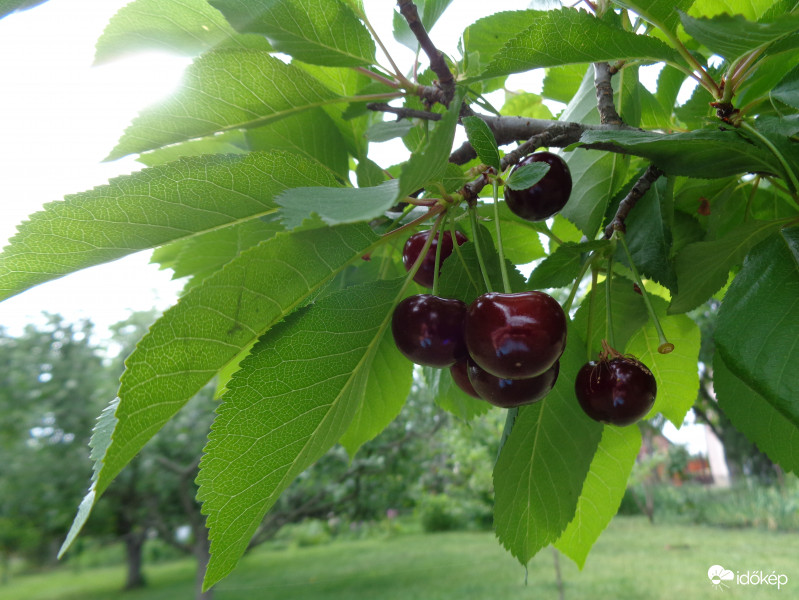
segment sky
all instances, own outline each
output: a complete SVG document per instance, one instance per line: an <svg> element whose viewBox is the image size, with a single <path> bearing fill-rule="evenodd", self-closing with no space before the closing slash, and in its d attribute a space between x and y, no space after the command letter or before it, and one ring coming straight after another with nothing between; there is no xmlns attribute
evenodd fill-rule
<svg viewBox="0 0 799 600"><path fill-rule="evenodd" d="M0 109L0 245L4 247L20 222L48 202L104 184L111 178L144 168L132 157L102 162L127 126L141 109L165 96L177 86L188 59L161 53L141 54L100 66L93 66L94 44L112 15L129 0L51 0L35 8L0 18L0 78L3 82ZM69 321L91 319L100 340L109 338L109 326L128 317L132 311L169 308L176 300L183 283L149 262L149 251L91 268L36 287L0 303L0 326L16 336L28 323L44 324L43 312L60 313ZM459 35L475 16L487 14L483 0L455 0L430 34L440 49L455 56ZM401 68L409 67L413 58L412 52L394 42L385 2L364 2L371 22ZM407 152L400 141L375 145L375 160L388 165L400 161ZM540 92L542 74L510 76L507 87ZM694 432L684 427L683 431L669 430L670 438L691 441L691 449L702 450L704 445ZM501 10L526 9L530 0L502 0ZM502 104L501 98L491 100Z"/></svg>

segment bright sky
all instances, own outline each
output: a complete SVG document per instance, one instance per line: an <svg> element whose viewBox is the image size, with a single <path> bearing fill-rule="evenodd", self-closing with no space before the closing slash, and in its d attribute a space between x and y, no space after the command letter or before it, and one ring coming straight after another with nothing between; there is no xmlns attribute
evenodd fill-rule
<svg viewBox="0 0 799 600"><path fill-rule="evenodd" d="M142 166L130 157L109 163L101 162L140 109L169 93L178 82L187 59L163 54L140 55L93 68L94 44L110 18L128 0L52 0L28 11L12 14L0 20L0 77L4 83L0 99L0 129L3 133L0 148L0 246L16 232L16 225L47 202L106 183L109 178L139 170ZM176 301L181 282L171 280L171 273L149 263L149 252L143 252L41 285L0 304L0 326L17 335L27 323L43 323L42 312L60 313L69 320L92 319L101 338L108 337L108 326L126 318L132 310L165 309ZM487 13L483 0L455 0L430 34L442 50L455 55L459 35L477 14ZM413 60L410 51L394 43L385 3L365 2L371 21L401 67ZM540 77L511 76L509 88L540 91ZM376 146L378 161L397 152L407 153L400 141ZM502 0L501 10L526 9L530 0ZM685 429L669 431L673 437L688 435L694 450L705 445ZM397 161L386 158L387 165Z"/></svg>

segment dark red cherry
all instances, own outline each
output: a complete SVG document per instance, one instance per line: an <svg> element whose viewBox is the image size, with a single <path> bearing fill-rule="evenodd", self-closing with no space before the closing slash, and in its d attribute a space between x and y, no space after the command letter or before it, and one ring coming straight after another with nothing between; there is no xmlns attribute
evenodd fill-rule
<svg viewBox="0 0 799 600"><path fill-rule="evenodd" d="M392 331L396 345L402 354L416 364L442 368L452 366L457 360L466 356L466 349L463 334L466 305L461 300L442 298L427 294L408 296L396 306L392 316Z"/></svg>
<svg viewBox="0 0 799 600"><path fill-rule="evenodd" d="M423 286L429 288L433 288L434 278L436 248L439 241L439 233L436 234L413 280ZM410 236L403 247L403 261L406 271L410 271L417 259L427 239L429 232L425 231ZM444 231L442 241L440 260L442 265L445 259L451 255L453 248L452 235L450 231ZM456 230L456 239L459 246L468 241L468 237Z"/></svg>
<svg viewBox="0 0 799 600"><path fill-rule="evenodd" d="M575 382L575 392L579 402L585 413L596 421L619 426L629 425L643 418L651 409L655 401L657 388L654 376L646 366L631 358L620 356L614 358L586 363L578 372Z"/></svg>
<svg viewBox="0 0 799 600"><path fill-rule="evenodd" d="M471 384L480 397L492 404L504 408L511 408L536 402L544 398L552 389L556 383L559 371L559 362L555 362L550 368L540 375L535 377L522 379L512 379L500 378L490 374L478 366L473 360L468 359L468 373Z"/></svg>
<svg viewBox="0 0 799 600"><path fill-rule="evenodd" d="M475 389L469 379L467 364L467 359L461 359L450 367L450 372L455 383L462 391L471 396L478 399L482 398Z"/></svg>
<svg viewBox="0 0 799 600"><path fill-rule="evenodd" d="M529 155L521 160L514 169L536 162L545 162L551 166L545 176L530 188L519 190L513 190L506 186L504 190L505 200L510 210L519 216L527 220L536 221L547 219L561 210L568 201L572 188L572 180L567 163L558 155L548 152L540 152Z"/></svg>
<svg viewBox="0 0 799 600"><path fill-rule="evenodd" d="M559 303L546 293L534 291L508 294L492 292L478 297L468 308L465 324L465 338L469 354L482 369L499 378L518 379L538 376L545 372L559 359L565 348L567 327L565 315Z"/></svg>

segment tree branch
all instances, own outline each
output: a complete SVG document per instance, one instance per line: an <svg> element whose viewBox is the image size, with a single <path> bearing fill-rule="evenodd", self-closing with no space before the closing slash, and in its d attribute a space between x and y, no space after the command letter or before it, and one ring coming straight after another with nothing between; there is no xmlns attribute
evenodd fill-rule
<svg viewBox="0 0 799 600"><path fill-rule="evenodd" d="M641 197L649 190L651 186L663 173L657 166L650 165L620 204L618 209L611 223L606 227L604 235L605 239L610 239L614 231L618 230L624 232L625 228L624 222L629 213Z"/></svg>
<svg viewBox="0 0 799 600"><path fill-rule="evenodd" d="M593 64L595 76L594 80L596 91L598 111L600 115L600 122L603 124L618 125L623 125L623 121L617 112L614 104L611 77L614 72L607 62L597 62Z"/></svg>
<svg viewBox="0 0 799 600"><path fill-rule="evenodd" d="M397 0L400 12L407 22L430 62L430 67L438 77L437 86L421 86L418 95L431 104L437 102L448 106L454 96L455 88L455 80L441 52L435 47L419 17L417 9L412 0Z"/></svg>
<svg viewBox="0 0 799 600"><path fill-rule="evenodd" d="M367 103L366 108L373 111L385 112L395 114L398 116L398 120L405 118L418 118L433 121L437 121L442 118L442 114L401 107L394 107L384 103Z"/></svg>

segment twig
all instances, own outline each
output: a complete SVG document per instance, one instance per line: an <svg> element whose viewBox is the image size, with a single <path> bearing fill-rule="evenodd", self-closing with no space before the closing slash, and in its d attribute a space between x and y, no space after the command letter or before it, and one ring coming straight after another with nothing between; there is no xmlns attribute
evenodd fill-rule
<svg viewBox="0 0 799 600"><path fill-rule="evenodd" d="M618 230L624 232L625 228L624 222L629 213L640 198L644 196L651 186L663 173L657 166L650 165L644 173L638 180L628 194L620 203L619 207L611 223L606 227L604 235L605 239L610 239L614 231Z"/></svg>
<svg viewBox="0 0 799 600"><path fill-rule="evenodd" d="M595 76L594 81L597 99L597 106L600 117L601 124L619 125L623 125L623 121L617 112L614 104L613 95L613 91L611 83L612 70L610 66L607 62L597 62L593 64Z"/></svg>
<svg viewBox="0 0 799 600"><path fill-rule="evenodd" d="M412 0L398 0L399 9L430 61L430 67L438 77L438 87L423 86L419 91L421 96L432 103L439 102L447 107L454 96L455 88L455 80L441 52L435 47L419 17L417 9Z"/></svg>
<svg viewBox="0 0 799 600"><path fill-rule="evenodd" d="M442 118L442 114L402 107L394 107L388 104L382 103L368 103L365 108L373 111L386 112L398 115L398 119L409 118L418 118L433 121L437 121Z"/></svg>

